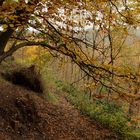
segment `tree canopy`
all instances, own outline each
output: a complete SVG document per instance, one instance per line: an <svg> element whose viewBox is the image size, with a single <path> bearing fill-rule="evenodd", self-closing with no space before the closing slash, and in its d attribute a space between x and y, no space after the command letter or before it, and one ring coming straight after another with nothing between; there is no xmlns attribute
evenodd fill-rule
<svg viewBox="0 0 140 140"><path fill-rule="evenodd" d="M124 44L132 29L137 29L140 24L140 18L139 14L140 10L140 5L139 0L39 0L16 0L0 0L0 24L1 28L0 35L0 60L1 62L7 57L13 54L17 50L25 46L30 46L37 45L46 49L50 51L55 55L57 55L56 51L57 52L70 57L72 62L76 63L87 75L93 79L93 85L97 86L96 85L100 84L119 94L124 93L127 95L128 91L128 87L124 87L123 84L129 80L132 85L135 85L133 90L138 87L140 83L139 79L140 73L128 67L127 68L115 66L115 61L119 56L121 50ZM8 50L5 49L8 42L10 42L10 46Z"/></svg>

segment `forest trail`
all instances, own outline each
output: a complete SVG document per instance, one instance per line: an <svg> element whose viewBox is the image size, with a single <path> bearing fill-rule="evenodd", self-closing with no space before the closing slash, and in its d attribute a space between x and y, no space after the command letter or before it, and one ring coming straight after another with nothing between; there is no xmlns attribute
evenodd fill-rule
<svg viewBox="0 0 140 140"><path fill-rule="evenodd" d="M2 140L114 140L118 139L110 130L103 128L96 122L91 121L91 120L84 116L76 109L69 103L67 101L64 97L59 97L59 104L55 105L47 102L36 95L35 93L24 88L4 81L0 81L0 138Z"/></svg>

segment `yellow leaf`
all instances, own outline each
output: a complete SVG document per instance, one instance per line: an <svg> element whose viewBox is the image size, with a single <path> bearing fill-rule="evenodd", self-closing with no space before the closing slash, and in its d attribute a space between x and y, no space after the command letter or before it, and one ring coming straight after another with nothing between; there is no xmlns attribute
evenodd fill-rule
<svg viewBox="0 0 140 140"><path fill-rule="evenodd" d="M12 24L8 25L12 28L14 27L14 24Z"/></svg>
<svg viewBox="0 0 140 140"><path fill-rule="evenodd" d="M3 27L2 28L5 30L9 27L7 26L9 25L5 24L1 26Z"/></svg>

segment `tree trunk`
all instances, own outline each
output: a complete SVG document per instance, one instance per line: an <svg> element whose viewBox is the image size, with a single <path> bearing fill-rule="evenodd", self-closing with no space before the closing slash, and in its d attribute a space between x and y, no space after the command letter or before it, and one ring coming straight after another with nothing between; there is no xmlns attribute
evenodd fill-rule
<svg viewBox="0 0 140 140"><path fill-rule="evenodd" d="M2 6L2 5L5 0L0 0L0 6Z"/></svg>
<svg viewBox="0 0 140 140"><path fill-rule="evenodd" d="M5 50L6 45L9 40L11 36L14 31L13 29L9 28L8 27L7 31L0 34L0 57L4 52L4 48Z"/></svg>

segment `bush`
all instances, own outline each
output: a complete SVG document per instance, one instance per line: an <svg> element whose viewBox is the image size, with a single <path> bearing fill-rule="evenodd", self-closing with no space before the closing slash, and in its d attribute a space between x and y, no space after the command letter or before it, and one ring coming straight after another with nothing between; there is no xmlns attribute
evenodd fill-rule
<svg viewBox="0 0 140 140"><path fill-rule="evenodd" d="M32 90L38 93L43 93L43 87L41 77L42 76L38 74L35 70L35 66L33 64L33 66L22 68L19 70L18 69L11 72L10 70L10 72L6 72L2 74L3 78L4 78L9 81L13 83L14 84L22 86L26 88L27 89Z"/></svg>

